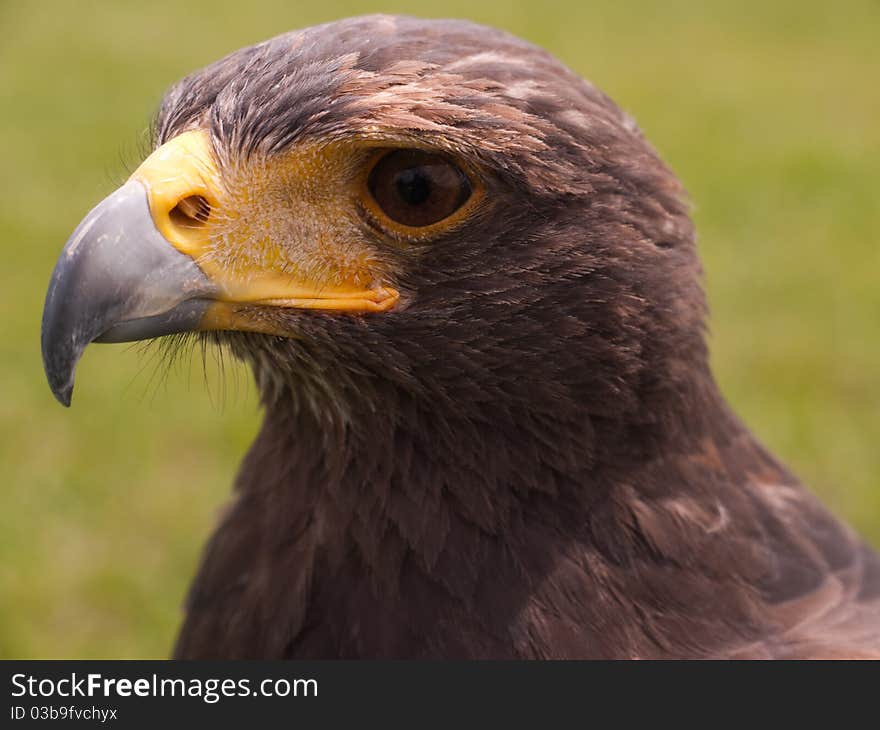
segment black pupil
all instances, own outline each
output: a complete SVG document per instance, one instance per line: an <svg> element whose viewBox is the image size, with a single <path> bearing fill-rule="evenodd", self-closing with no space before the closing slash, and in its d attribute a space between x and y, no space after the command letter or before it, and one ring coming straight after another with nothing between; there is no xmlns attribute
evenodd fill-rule
<svg viewBox="0 0 880 730"><path fill-rule="evenodd" d="M403 201L410 205L416 206L422 204L430 197L432 190L432 184L424 168L417 167L403 170L397 174L395 182L398 193Z"/></svg>
<svg viewBox="0 0 880 730"><path fill-rule="evenodd" d="M472 190L469 179L453 161L443 155L421 150L399 149L388 151L378 160L368 175L368 189L375 202L387 218L396 223L411 227L424 227L437 223L450 216L470 198Z"/></svg>

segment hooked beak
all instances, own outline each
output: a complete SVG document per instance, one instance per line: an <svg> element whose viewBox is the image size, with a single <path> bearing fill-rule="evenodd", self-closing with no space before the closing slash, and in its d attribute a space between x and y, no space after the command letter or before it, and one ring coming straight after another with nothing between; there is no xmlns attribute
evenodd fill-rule
<svg viewBox="0 0 880 730"><path fill-rule="evenodd" d="M78 226L66 244L52 274L43 313L41 343L45 371L52 392L62 405L69 406L72 394L75 366L87 345L93 342L126 342L196 329L217 290L191 258L169 245L153 224L144 185L130 180L92 210Z"/></svg>
<svg viewBox="0 0 880 730"><path fill-rule="evenodd" d="M250 315L253 305L353 312L387 311L400 297L394 289L379 287L369 289L345 283L334 286L302 280L269 270L224 271L203 255L210 242L210 230L203 213L218 205L221 189L208 135L201 129L179 135L155 151L124 185L90 211L67 241L52 274L43 311L41 343L45 371L52 392L63 405L70 405L76 364L90 342L124 342L195 330L245 330L281 335L269 318Z"/></svg>

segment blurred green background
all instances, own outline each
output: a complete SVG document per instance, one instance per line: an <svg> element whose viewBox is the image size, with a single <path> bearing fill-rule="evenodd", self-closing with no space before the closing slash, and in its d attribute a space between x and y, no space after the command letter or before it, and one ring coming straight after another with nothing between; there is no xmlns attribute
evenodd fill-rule
<svg viewBox="0 0 880 730"><path fill-rule="evenodd" d="M108 345L89 348L80 366L73 409L55 403L43 378L39 354L39 324L46 283L61 245L85 212L118 184L139 161L151 115L166 87L180 76L236 48L292 28L372 11L465 17L503 27L551 50L629 109L693 195L711 303L714 364L723 389L754 430L839 513L880 546L880 161L880 4L875 0L744 0L740 2L459 2L278 2L251 0L88 2L0 0L0 313L0 657L164 657L170 649L186 585L260 417L249 374L227 363L225 377L209 366L206 384L198 356L166 372L154 349Z"/></svg>

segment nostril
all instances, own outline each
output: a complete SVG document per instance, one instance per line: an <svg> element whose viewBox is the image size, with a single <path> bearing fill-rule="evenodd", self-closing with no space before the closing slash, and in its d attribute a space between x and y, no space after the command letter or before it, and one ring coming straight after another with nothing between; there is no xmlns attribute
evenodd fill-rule
<svg viewBox="0 0 880 730"><path fill-rule="evenodd" d="M205 198L199 195L193 195L181 199L173 209L169 212L169 216L173 224L184 228L198 228L202 227L209 217L211 212L211 206Z"/></svg>

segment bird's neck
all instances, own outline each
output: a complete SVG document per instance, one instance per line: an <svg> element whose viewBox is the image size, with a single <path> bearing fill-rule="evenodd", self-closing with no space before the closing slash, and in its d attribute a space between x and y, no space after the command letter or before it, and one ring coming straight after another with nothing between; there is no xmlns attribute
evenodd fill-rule
<svg viewBox="0 0 880 730"><path fill-rule="evenodd" d="M726 407L709 377L667 402L644 404L650 419L623 419L540 409L531 413L507 403L486 411L485 418L458 418L447 406L412 401L400 392L384 394L389 409L349 409L344 419L326 418L318 410L275 394L267 409L264 425L239 474L238 488L249 529L260 529L251 542L250 571L287 584L286 597L256 611L280 613L277 620L324 627L297 638L297 656L376 653L365 636L395 634L401 642L415 642L433 620L457 615L488 643L494 641L495 627L511 623L574 543L600 543L611 551L628 519L620 491L688 492L701 467L687 468L688 452L712 455L714 471L725 469L723 453L744 431ZM383 649L410 655L419 650L389 643ZM505 643L484 650L495 655Z"/></svg>

